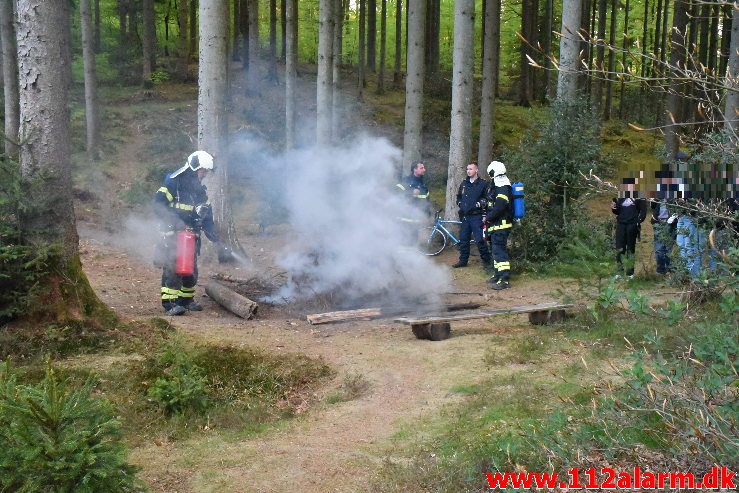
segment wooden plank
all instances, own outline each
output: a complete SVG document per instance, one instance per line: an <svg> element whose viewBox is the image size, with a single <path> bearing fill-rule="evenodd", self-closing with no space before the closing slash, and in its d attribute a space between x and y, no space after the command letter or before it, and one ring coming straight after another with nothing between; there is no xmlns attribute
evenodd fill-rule
<svg viewBox="0 0 739 493"><path fill-rule="evenodd" d="M408 325L426 324L440 322L446 322L476 319L511 313L525 313L541 311L558 310L574 306L571 304L563 304L555 302L542 303L542 304L518 306L514 307L490 310L485 310L446 315L433 315L421 317L404 317L396 318L394 321Z"/></svg>
<svg viewBox="0 0 739 493"><path fill-rule="evenodd" d="M365 308L367 309L348 310L344 311L330 312L307 315L307 320L313 325L332 322L349 320L365 318L382 315L382 308Z"/></svg>
<svg viewBox="0 0 739 493"><path fill-rule="evenodd" d="M330 312L306 315L307 320L313 325L335 322L376 317L388 317L393 315L406 314L414 310L408 307L390 306L392 307L381 307ZM469 303L460 303L447 305L444 310L453 311L478 308L482 304L475 302Z"/></svg>

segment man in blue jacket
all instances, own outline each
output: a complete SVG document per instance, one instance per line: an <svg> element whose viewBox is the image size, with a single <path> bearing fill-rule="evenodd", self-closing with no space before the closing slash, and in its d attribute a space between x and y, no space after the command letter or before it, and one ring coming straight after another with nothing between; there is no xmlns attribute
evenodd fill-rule
<svg viewBox="0 0 739 493"><path fill-rule="evenodd" d="M491 259L487 244L483 237L483 217L486 201L485 196L488 182L478 176L478 163L472 162L466 166L467 178L460 184L456 198L459 218L462 223L460 230L460 254L458 262L452 266L456 268L467 267L470 253L470 240L474 238L484 267L488 270Z"/></svg>

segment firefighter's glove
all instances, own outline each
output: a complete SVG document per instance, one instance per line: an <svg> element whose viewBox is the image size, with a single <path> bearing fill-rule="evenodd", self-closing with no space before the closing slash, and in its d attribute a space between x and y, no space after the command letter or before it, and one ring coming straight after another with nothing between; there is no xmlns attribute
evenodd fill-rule
<svg viewBox="0 0 739 493"><path fill-rule="evenodd" d="M464 211L463 213L462 209L458 209L458 211L457 213L459 221L463 221L464 217Z"/></svg>
<svg viewBox="0 0 739 493"><path fill-rule="evenodd" d="M674 214L667 219L667 223L671 225L672 224L678 219L678 215L676 214Z"/></svg>
<svg viewBox="0 0 739 493"><path fill-rule="evenodd" d="M218 263L229 263L235 260L233 253L231 248L226 245L220 243L218 250Z"/></svg>

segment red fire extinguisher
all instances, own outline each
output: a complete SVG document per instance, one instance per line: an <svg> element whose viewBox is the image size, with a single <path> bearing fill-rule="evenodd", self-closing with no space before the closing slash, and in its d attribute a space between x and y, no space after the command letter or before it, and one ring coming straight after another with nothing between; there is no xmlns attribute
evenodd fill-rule
<svg viewBox="0 0 739 493"><path fill-rule="evenodd" d="M175 272L180 275L194 275L195 263L196 241L197 235L191 231L183 231L177 234L176 263Z"/></svg>

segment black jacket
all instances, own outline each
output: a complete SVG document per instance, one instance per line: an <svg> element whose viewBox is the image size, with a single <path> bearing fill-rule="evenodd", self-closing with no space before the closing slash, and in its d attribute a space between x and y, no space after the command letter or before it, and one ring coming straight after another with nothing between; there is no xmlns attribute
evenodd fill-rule
<svg viewBox="0 0 739 493"><path fill-rule="evenodd" d="M513 225L512 202L512 185L507 185L496 187L492 183L488 190L487 197L488 208L486 216L486 222L489 230L495 230L511 228Z"/></svg>
<svg viewBox="0 0 739 493"><path fill-rule="evenodd" d="M196 171L187 170L176 176L167 175L162 185L155 194L154 201L155 211L162 223L164 229L179 231L189 228L198 233L202 230L208 239L214 242L219 241L215 228L212 213L207 195L206 187L198 180ZM198 206L206 206L199 209Z"/></svg>
<svg viewBox="0 0 739 493"><path fill-rule="evenodd" d="M472 183L468 177L460 184L456 198L456 203L463 215L468 216L479 215L484 212L486 199L485 199L488 182L480 177Z"/></svg>
<svg viewBox="0 0 739 493"><path fill-rule="evenodd" d="M647 211L647 202L643 199L621 198L615 200L616 206L612 207L612 211L617 217L617 222L624 224L641 224L646 219Z"/></svg>

